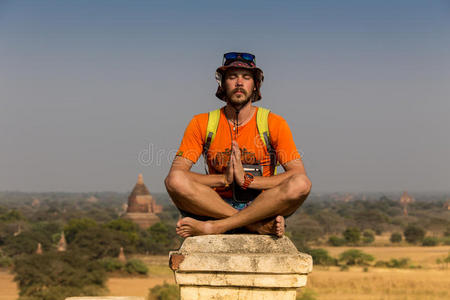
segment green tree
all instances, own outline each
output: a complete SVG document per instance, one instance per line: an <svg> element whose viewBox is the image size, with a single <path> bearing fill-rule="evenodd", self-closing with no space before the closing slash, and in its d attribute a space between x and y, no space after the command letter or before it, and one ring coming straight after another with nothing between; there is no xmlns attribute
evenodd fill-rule
<svg viewBox="0 0 450 300"><path fill-rule="evenodd" d="M158 222L149 228L145 234L141 241L141 248L145 251L151 254L166 254L170 250L176 249L179 245L180 241L175 232L175 228L172 226L162 222Z"/></svg>
<svg viewBox="0 0 450 300"><path fill-rule="evenodd" d="M106 228L108 228L113 231L121 233L123 237L126 237L126 244L122 246L126 246L128 250L134 252L136 246L138 245L140 238L138 225L130 220L124 219L115 219L106 224Z"/></svg>
<svg viewBox="0 0 450 300"><path fill-rule="evenodd" d="M27 231L15 236L10 236L5 239L5 245L3 250L7 255L12 257L23 254L33 254L36 250L39 242L41 244L44 252L50 250L52 246L51 236L49 236L42 232L36 231Z"/></svg>
<svg viewBox="0 0 450 300"><path fill-rule="evenodd" d="M345 245L346 241L345 239L335 236L332 236L330 237L329 238L328 243L331 245L336 247Z"/></svg>
<svg viewBox="0 0 450 300"><path fill-rule="evenodd" d="M397 232L395 232L391 234L390 239L391 243L400 243L402 240L402 234Z"/></svg>
<svg viewBox="0 0 450 300"><path fill-rule="evenodd" d="M420 227L414 225L410 225L405 229L404 234L405 239L408 243L415 244L422 241L424 239L425 235L425 230Z"/></svg>
<svg viewBox="0 0 450 300"><path fill-rule="evenodd" d="M83 219L71 219L68 224L64 227L65 236L68 243L71 243L76 237L78 233L87 231L98 226L96 222L94 220L86 218L81 218Z"/></svg>
<svg viewBox="0 0 450 300"><path fill-rule="evenodd" d="M169 284L165 282L164 283L163 285L157 285L149 290L150 294L149 292L148 300L176 300L180 299L180 293L179 288L177 285Z"/></svg>
<svg viewBox="0 0 450 300"><path fill-rule="evenodd" d="M327 250L320 248L316 249L311 249L306 253L308 253L312 256L314 265L323 265L327 266L336 265L336 259L330 256Z"/></svg>
<svg viewBox="0 0 450 300"><path fill-rule="evenodd" d="M357 249L350 249L340 254L339 259L339 261L344 263L346 265L358 265L365 266L369 265L370 262L374 260L373 256L362 251Z"/></svg>
<svg viewBox="0 0 450 300"><path fill-rule="evenodd" d="M323 224L321 224L316 220L310 218L307 216L295 221L291 224L292 226L292 232L294 236L301 237L305 244L306 243L316 241L323 237L324 233Z"/></svg>
<svg viewBox="0 0 450 300"><path fill-rule="evenodd" d="M126 263L125 268L125 269L128 273L132 274L136 273L137 274L146 275L148 272L148 268L141 260L135 259L131 259Z"/></svg>
<svg viewBox="0 0 450 300"><path fill-rule="evenodd" d="M375 234L372 230L368 229L363 232L363 243L368 244L374 242L375 238Z"/></svg>
<svg viewBox="0 0 450 300"><path fill-rule="evenodd" d="M47 234L51 235L57 233L61 233L63 227L61 223L62 222L47 221L43 221L41 222L34 222L31 227L32 230L37 231L44 232L42 233Z"/></svg>
<svg viewBox="0 0 450 300"><path fill-rule="evenodd" d="M121 247L123 247L127 242L127 237L123 233L119 232L115 232L107 228L101 227L95 227L82 232L77 233L76 237L70 245L74 248L78 249L93 259L97 259L105 257L113 257L118 256Z"/></svg>
<svg viewBox="0 0 450 300"><path fill-rule="evenodd" d="M102 294L105 290L106 275L103 269L98 262L89 260L78 252L69 251L67 252L48 252L41 255L27 255L16 258L14 265L15 276L14 280L18 283L20 299L33 300L62 300L69 296L89 296Z"/></svg>
<svg viewBox="0 0 450 300"><path fill-rule="evenodd" d="M410 264L410 259L408 258L402 258L396 259L392 258L387 264L388 267L391 268L407 268Z"/></svg>
<svg viewBox="0 0 450 300"><path fill-rule="evenodd" d="M348 227L343 233L343 235L347 243L353 244L357 244L360 240L361 236L361 233L359 229L355 227Z"/></svg>
<svg viewBox="0 0 450 300"><path fill-rule="evenodd" d="M313 290L309 288L301 288L296 298L296 300L316 300L317 298L317 293Z"/></svg>
<svg viewBox="0 0 450 300"><path fill-rule="evenodd" d="M100 258L99 262L102 266L106 272L112 272L121 271L125 268L125 264L118 259L116 258L109 257L105 257L101 259Z"/></svg>
<svg viewBox="0 0 450 300"><path fill-rule="evenodd" d="M129 233L135 233L139 231L139 226L132 221L127 219L115 219L106 224L106 227L111 229L114 230Z"/></svg>
<svg viewBox="0 0 450 300"><path fill-rule="evenodd" d="M365 229L371 229L375 231L380 234L382 233L385 227L389 220L389 217L377 207L377 208L366 209L358 211L355 215L354 219L360 228ZM381 206L381 203L377 203L377 204Z"/></svg>
<svg viewBox="0 0 450 300"><path fill-rule="evenodd" d="M15 209L12 209L5 213L0 215L0 221L8 222L15 221L23 220L24 218L21 212Z"/></svg>
<svg viewBox="0 0 450 300"><path fill-rule="evenodd" d="M438 238L434 237L425 237L422 242L422 245L425 246L437 246L439 242Z"/></svg>
<svg viewBox="0 0 450 300"><path fill-rule="evenodd" d="M3 268L12 266L13 262L13 261L10 257L2 255L1 251L0 254L0 268Z"/></svg>

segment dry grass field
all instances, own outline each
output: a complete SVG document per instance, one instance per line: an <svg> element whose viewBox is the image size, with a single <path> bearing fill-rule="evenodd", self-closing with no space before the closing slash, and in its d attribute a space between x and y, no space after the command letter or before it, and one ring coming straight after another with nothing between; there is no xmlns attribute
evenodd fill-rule
<svg viewBox="0 0 450 300"><path fill-rule="evenodd" d="M402 258L406 257L410 259L414 265L418 265L428 269L437 269L436 259L441 258L449 254L450 248L449 246L423 247L400 246L394 247L322 247L327 250L332 257L338 257L339 254L349 249L359 249L374 256L376 261L381 260L387 261L393 258Z"/></svg>
<svg viewBox="0 0 450 300"><path fill-rule="evenodd" d="M436 270L408 270L371 268L368 272L363 272L361 268L352 268L348 271L342 272L337 269L331 269L327 270L316 268L308 279L308 289L312 290L317 295L317 299L324 300L358 299L371 300L389 299L393 300L408 299L450 299L450 271Z"/></svg>
<svg viewBox="0 0 450 300"><path fill-rule="evenodd" d="M343 272L336 267L327 268L315 267L313 273L309 276L307 288L317 300L341 300L345 299L380 300L450 299L450 269L444 270L437 268L436 259L446 256L450 250L448 247L359 247L358 249L375 256L376 260L388 260L392 258L409 257L414 265L420 265L422 269L401 269L369 268L367 273L360 267L353 267ZM167 266L168 256L139 256L149 267L149 275L145 277L113 277L108 280L109 296L146 296L150 288L165 281L169 283L174 283L172 272ZM0 300L12 300L17 299L17 289L13 280L13 275L5 271L0 271ZM345 247L325 247L333 257L350 248Z"/></svg>

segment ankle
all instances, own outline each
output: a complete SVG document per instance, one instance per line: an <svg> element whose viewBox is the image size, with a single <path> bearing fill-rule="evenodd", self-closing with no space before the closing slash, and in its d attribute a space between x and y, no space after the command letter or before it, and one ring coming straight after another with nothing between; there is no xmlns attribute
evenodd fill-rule
<svg viewBox="0 0 450 300"><path fill-rule="evenodd" d="M212 234L221 234L225 232L230 229L225 228L221 221L222 220L217 220L213 221L206 221L205 224L205 229L211 233Z"/></svg>

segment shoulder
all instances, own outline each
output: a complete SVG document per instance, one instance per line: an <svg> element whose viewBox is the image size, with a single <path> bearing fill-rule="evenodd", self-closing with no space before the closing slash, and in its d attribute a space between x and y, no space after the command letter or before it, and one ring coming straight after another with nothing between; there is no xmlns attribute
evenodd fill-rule
<svg viewBox="0 0 450 300"><path fill-rule="evenodd" d="M207 122L208 118L208 113L206 112L207 113L202 113L194 115L192 118L192 120L194 120L198 122Z"/></svg>
<svg viewBox="0 0 450 300"><path fill-rule="evenodd" d="M208 113L201 113L193 116L190 121L188 127L190 127L194 126L198 128L206 128L208 120Z"/></svg>
<svg viewBox="0 0 450 300"><path fill-rule="evenodd" d="M281 116L275 113L270 109L268 108L256 106L259 108L257 109L262 109L269 110L268 118L269 126L271 122L273 123L286 122L284 118Z"/></svg>
<svg viewBox="0 0 450 300"><path fill-rule="evenodd" d="M197 132L201 135L206 132L207 127L208 123L209 116L209 112L204 112L206 113L202 113L194 115L189 123L188 128Z"/></svg>
<svg viewBox="0 0 450 300"><path fill-rule="evenodd" d="M282 116L271 111L269 114L268 119L268 124L270 132L277 131L281 128L288 126L287 123L287 122Z"/></svg>
<svg viewBox="0 0 450 300"><path fill-rule="evenodd" d="M279 136L283 136L286 134L291 132L291 130L285 118L278 114L271 112L270 113L268 117L268 123L270 135L275 138Z"/></svg>
<svg viewBox="0 0 450 300"><path fill-rule="evenodd" d="M268 118L269 124L270 126L270 122L275 123L286 122L286 121L282 116L275 113L271 111L269 114Z"/></svg>

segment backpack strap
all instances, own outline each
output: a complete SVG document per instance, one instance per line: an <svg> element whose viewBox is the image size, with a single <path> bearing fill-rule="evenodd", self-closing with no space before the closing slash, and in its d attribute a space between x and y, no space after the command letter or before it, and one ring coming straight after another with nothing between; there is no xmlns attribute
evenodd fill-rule
<svg viewBox="0 0 450 300"><path fill-rule="evenodd" d="M203 154L206 156L211 145L216 135L217 130L220 118L220 110L222 109L216 109L218 110L210 111L208 114L208 120L205 138L205 142L203 148Z"/></svg>
<svg viewBox="0 0 450 300"><path fill-rule="evenodd" d="M266 108L258 107L257 114L257 126L260 137L264 144L269 154L270 158L270 162L271 172L273 168L273 174L276 174L276 165L277 167L276 153L270 142L270 135L268 123L268 116L270 112L270 110Z"/></svg>
<svg viewBox="0 0 450 300"><path fill-rule="evenodd" d="M270 110L262 107L258 107L256 119L257 127L260 137L264 144L269 154L270 158L270 162L271 172L273 169L273 174L276 174L276 168L277 164L276 155L275 151L270 142L270 136L268 122L268 117ZM215 110L208 113L208 119L204 145L203 148L203 153L205 161L205 170L207 166L206 160L209 149L216 135L219 122L220 118L221 108Z"/></svg>

